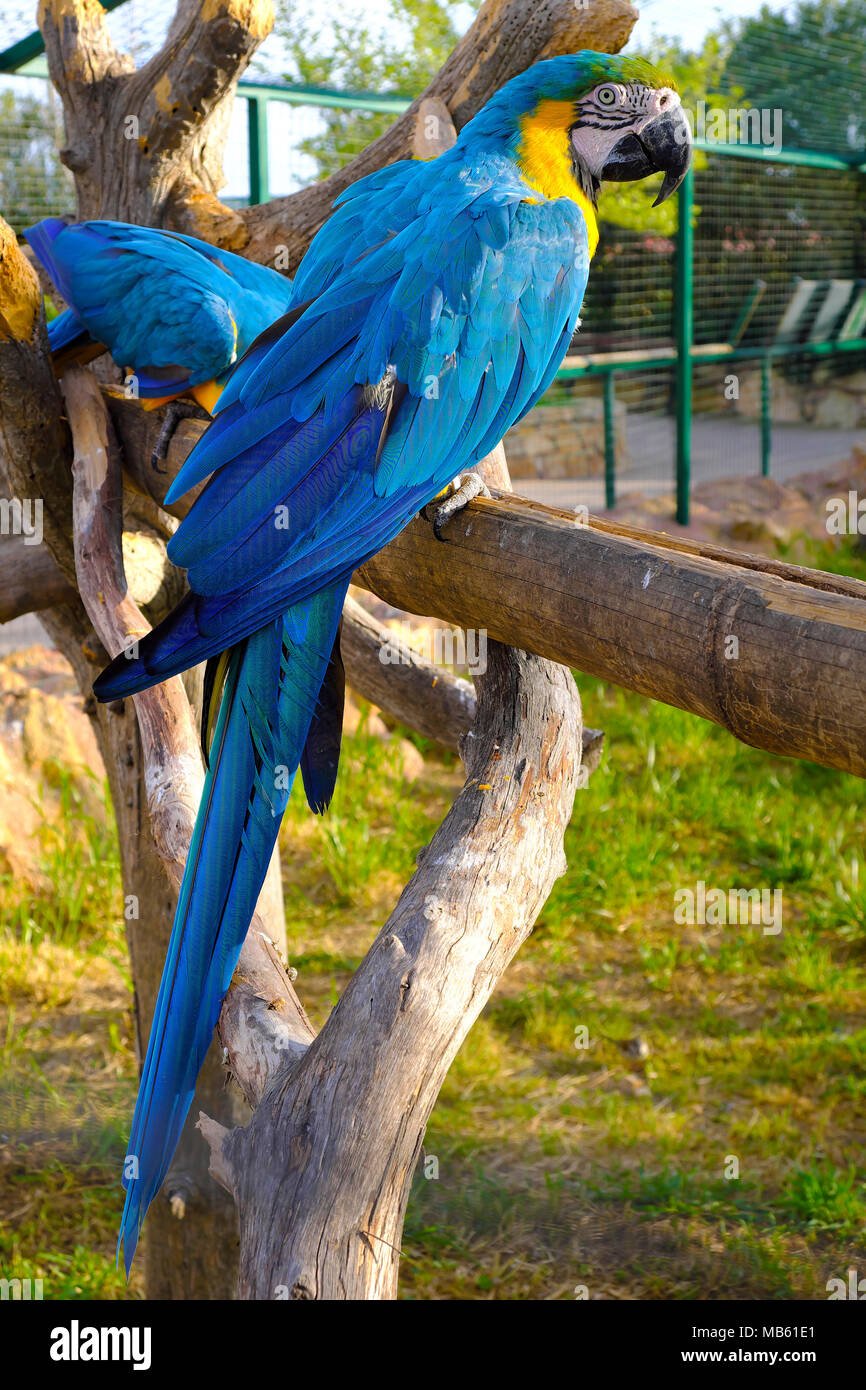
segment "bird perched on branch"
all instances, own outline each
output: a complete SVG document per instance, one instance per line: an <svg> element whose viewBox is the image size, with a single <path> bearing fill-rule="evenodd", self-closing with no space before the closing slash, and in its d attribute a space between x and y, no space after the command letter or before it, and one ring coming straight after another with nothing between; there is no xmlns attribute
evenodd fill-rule
<svg viewBox="0 0 866 1390"><path fill-rule="evenodd" d="M189 236L107 220L70 224L58 218L48 218L24 231L26 240L69 307L48 325L49 342L56 365L86 361L106 350L129 374L129 383L148 409L190 397L208 413L212 413L232 366L265 328L287 311L292 295L291 280L277 272ZM166 456L168 444L179 417L189 412L177 406L169 412L154 452L154 467Z"/></svg>
<svg viewBox="0 0 866 1390"><path fill-rule="evenodd" d="M672 83L643 60L584 52L541 62L505 85L463 129L453 147L429 163L400 161L357 182L342 194L297 271L290 311L261 335L233 370L212 422L173 484L168 501L211 477L168 545L171 560L187 570L190 592L171 615L101 674L94 688L101 701L132 695L205 659L209 663L205 717L209 764L147 1050L125 1166L126 1197L120 1235L128 1270L145 1212L165 1177L270 859L298 765L313 809L324 809L333 791L339 735L330 736L327 714L334 641L352 571L386 544L462 470L482 459L548 389L574 332L597 239L596 202L602 182L664 174L657 202L672 194L685 175L690 157L690 132Z"/></svg>

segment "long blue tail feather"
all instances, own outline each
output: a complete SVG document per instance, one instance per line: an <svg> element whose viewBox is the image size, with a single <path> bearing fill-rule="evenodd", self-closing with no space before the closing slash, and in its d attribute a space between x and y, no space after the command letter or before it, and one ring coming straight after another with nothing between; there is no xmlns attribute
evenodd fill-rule
<svg viewBox="0 0 866 1390"><path fill-rule="evenodd" d="M164 1181L193 1097L197 1075L204 1060L268 867L283 814L331 658L347 583L343 580L305 600L234 648L230 659L200 807L188 857L150 1035L124 1167L125 1201L118 1244L128 1275L146 1210ZM237 846L236 855L226 853L227 846Z"/></svg>

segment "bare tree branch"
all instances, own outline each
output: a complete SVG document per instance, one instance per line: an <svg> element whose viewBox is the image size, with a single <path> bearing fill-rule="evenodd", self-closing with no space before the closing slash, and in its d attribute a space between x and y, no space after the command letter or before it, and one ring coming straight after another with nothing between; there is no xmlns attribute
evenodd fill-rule
<svg viewBox="0 0 866 1390"><path fill-rule="evenodd" d="M60 604L73 603L77 597L75 591L61 572L47 548L41 544L30 544L25 536L3 535L0 539L0 625L23 615L37 612Z"/></svg>
<svg viewBox="0 0 866 1390"><path fill-rule="evenodd" d="M106 651L111 657L130 649L150 628L127 590L121 542L122 511L120 458L99 385L89 371L70 366L61 382L74 443L73 478L74 545L78 588L84 607ZM145 785L153 839L176 892L179 888L204 784L198 737L181 677L174 677L135 695L134 702L143 748ZM275 998L291 998L293 993L276 955L255 949L247 965L256 990L265 988L265 975L270 975L269 987ZM255 916L251 929L271 942L264 918ZM272 968L268 973L265 961L270 959ZM298 1014L303 1017L299 1002L295 1001Z"/></svg>
<svg viewBox="0 0 866 1390"><path fill-rule="evenodd" d="M433 663L405 643L384 624L380 623L350 596L344 605L341 646L347 681L353 689L410 728L446 747L457 749L460 737L471 727L475 717L475 692L472 682L454 675L446 668Z"/></svg>
<svg viewBox="0 0 866 1390"><path fill-rule="evenodd" d="M433 111L444 105L458 131L476 114L490 97L512 77L540 59L585 49L616 52L624 45L639 15L629 0L594 0L584 8L569 0L539 0L530 6L525 0L487 0L474 21L429 87L385 133L343 169L297 193L241 211L251 238L245 252L251 259L273 264L276 246L285 247L290 270L297 266L314 234L330 213L335 198L345 187L379 168L415 153L419 113L425 103L435 103Z"/></svg>
<svg viewBox="0 0 866 1390"><path fill-rule="evenodd" d="M161 223L173 208L172 218L225 245L243 247L249 236L239 217L215 196L224 181L222 158L237 81L273 24L272 0L180 0L163 48L139 71L128 56L118 54L110 37L105 13L97 0L41 0L39 15L51 76L63 101L68 140L60 156L75 177L80 216L120 216L146 224Z"/></svg>
<svg viewBox="0 0 866 1390"><path fill-rule="evenodd" d="M97 0L40 0L37 13L37 23L43 37L50 75L57 88L69 86L70 91L87 88L111 78L119 79L135 70L133 59L117 52L109 31L106 12Z"/></svg>
<svg viewBox="0 0 866 1390"><path fill-rule="evenodd" d="M78 588L85 610L110 658L127 649L134 655L135 645L150 628L127 592L121 542L122 512L120 461L98 384L92 374L80 367L69 367L61 382L74 442L73 477L73 530ZM144 753L147 798L154 840L175 890L179 887L203 783L202 769L189 704L180 677L174 677L134 697Z"/></svg>
<svg viewBox="0 0 866 1390"><path fill-rule="evenodd" d="M127 89L132 109L138 112L149 157L156 159L199 140L202 126L227 97L233 96L239 79L257 48L272 31L274 15L271 0L211 0L203 5L200 0L181 0L162 49L130 79Z"/></svg>
<svg viewBox="0 0 866 1390"><path fill-rule="evenodd" d="M494 644L481 692L474 738L467 743L467 784L420 859L419 868L315 1041L300 1061L293 1060L274 1075L249 1126L228 1133L200 1120L212 1152L212 1175L235 1194L241 1223L240 1296L247 1298L391 1298L395 1293L403 1218L427 1120L450 1063L501 974L531 929L556 877L566 868L561 840L570 817L580 762L580 706L569 672L541 660Z"/></svg>

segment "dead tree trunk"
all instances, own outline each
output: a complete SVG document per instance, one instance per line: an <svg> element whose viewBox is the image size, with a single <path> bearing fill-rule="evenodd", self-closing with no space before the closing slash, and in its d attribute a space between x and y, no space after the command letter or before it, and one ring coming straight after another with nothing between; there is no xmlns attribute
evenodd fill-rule
<svg viewBox="0 0 866 1390"><path fill-rule="evenodd" d="M74 175L80 217L105 216L188 230L219 244L271 261L276 242L288 244L294 265L327 213L337 185L308 189L269 208L237 213L219 202L222 150L237 79L272 24L270 0L180 0L163 49L140 71L113 47L99 0L42 0L38 13L52 77L63 102L67 139L61 156ZM122 627L128 601L118 547L120 512L115 443L92 395L84 412L70 395L67 413L76 420L78 528L73 532L72 444L47 354L36 283L12 239L4 234L0 247L0 462L11 493L45 502L45 539L58 570L56 596L68 600L46 611L43 619L61 651L70 659L85 695L120 635L94 585L94 570L115 585L114 616ZM106 709L88 703L109 775L121 847L139 1046L145 1042L175 903L177 876L166 839L167 827L145 785L154 760L129 700ZM588 46L616 51L624 43L637 15L627 0L599 0L584 12L568 0L541 0L528 15L525 0L489 0L428 96L447 105L459 128L506 79L540 57ZM231 1205L205 1175L207 1148L188 1128L163 1194L174 1200L154 1204L146 1231L147 1287L151 1297L215 1298L229 1292L237 1224ZM282 1063L286 1061L286 1029L299 1056L312 1034L272 948L251 932L226 1012L229 1049L241 1077L257 1055L263 1075L276 1022ZM504 719L526 701L536 712L522 734L541 756L554 725L580 726L566 678L542 661L505 655L494 660ZM178 803L175 855L188 827L197 765L181 694L177 691L159 715L163 745L186 757L188 795ZM579 748L542 763L552 780L551 860L527 898L537 912L562 853L556 846ZM214 1049L197 1089L198 1102L217 1123L230 1127L238 1120ZM411 115L340 175L339 186L412 149ZM490 973L475 985L480 1002L532 923L522 907L491 949ZM260 901L258 932L280 944L284 926L278 884ZM477 887L462 906L474 937L493 928ZM83 543L82 518L105 507L112 518L95 550ZM412 1110L412 1126L421 1128L435 1094L432 1081ZM126 470L133 478L143 462L120 432ZM416 998L428 998L418 972L434 960L424 949L415 968ZM544 778L522 768L521 781L542 796ZM244 1290L263 1289L245 1254ZM109 459L101 481L80 462L102 458ZM472 826L466 801L448 834ZM392 1292L393 1283L370 1274L367 1291ZM163 611L157 601L133 621L155 622ZM406 1202L402 1191L385 1223L390 1231ZM313 1171L303 1164L298 1188L306 1190ZM268 1011L262 996L282 999L284 1008ZM483 742L496 723L491 703ZM513 810L515 827L533 808ZM476 1014L473 992L463 1032ZM512 815L497 793L498 816ZM454 1000L467 998L461 975ZM300 1243L298 1268L309 1269ZM327 1289L340 1286L328 1272ZM128 525L140 526L128 508Z"/></svg>
<svg viewBox="0 0 866 1390"><path fill-rule="evenodd" d="M509 962L527 936L556 879L566 868L561 841L572 811L580 759L580 708L575 685L566 669L492 643L480 688L478 716L463 746L468 780L447 817L419 858L419 868L325 1025L300 1061L285 1063L267 1078L268 1088L250 1124L227 1134L203 1116L201 1124L213 1150L212 1171L235 1195L241 1219L240 1294L244 1298L354 1299L395 1297L404 1215L428 1117L455 1054Z"/></svg>

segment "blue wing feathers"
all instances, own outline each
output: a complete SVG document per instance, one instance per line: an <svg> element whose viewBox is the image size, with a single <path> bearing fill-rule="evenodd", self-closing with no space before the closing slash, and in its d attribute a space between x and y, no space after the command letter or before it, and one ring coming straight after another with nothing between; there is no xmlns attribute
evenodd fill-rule
<svg viewBox="0 0 866 1390"><path fill-rule="evenodd" d="M73 342L86 332L83 324L73 310L66 310L55 317L48 325L48 332L49 346L53 352L57 352Z"/></svg>
<svg viewBox="0 0 866 1390"><path fill-rule="evenodd" d="M46 219L24 233L55 285L95 340L105 343L118 364L136 369L141 395L169 394L221 376L271 322L285 312L293 295L290 282L274 270L219 250L193 237L109 221L67 224L58 219ZM168 378L159 374L164 368L180 368Z"/></svg>

